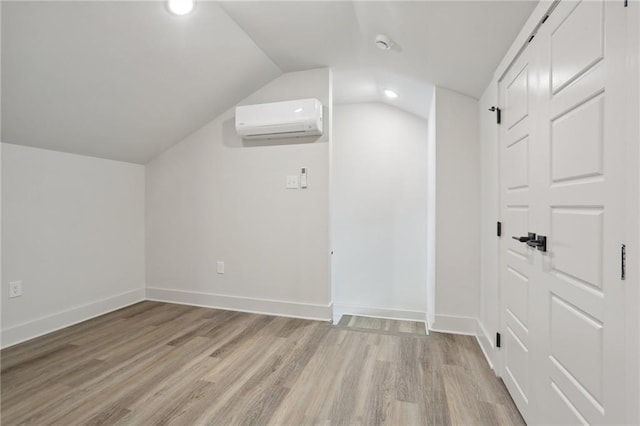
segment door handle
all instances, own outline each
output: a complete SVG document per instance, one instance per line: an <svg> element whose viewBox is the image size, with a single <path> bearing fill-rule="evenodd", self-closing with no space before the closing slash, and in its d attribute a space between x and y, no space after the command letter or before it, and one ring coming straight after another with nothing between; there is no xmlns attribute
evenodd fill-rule
<svg viewBox="0 0 640 426"><path fill-rule="evenodd" d="M547 251L547 238L546 236L538 235L537 239L530 240L526 242L528 246L535 248L540 251L545 252Z"/></svg>
<svg viewBox="0 0 640 426"><path fill-rule="evenodd" d="M535 240L536 236L536 234L534 233L528 233L528 236L526 236L518 237L514 236L511 238L522 243L527 243L532 240Z"/></svg>

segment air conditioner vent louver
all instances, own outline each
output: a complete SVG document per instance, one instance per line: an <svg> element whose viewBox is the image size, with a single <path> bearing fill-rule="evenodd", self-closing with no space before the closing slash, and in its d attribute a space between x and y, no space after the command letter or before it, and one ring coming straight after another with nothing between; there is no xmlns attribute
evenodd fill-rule
<svg viewBox="0 0 640 426"><path fill-rule="evenodd" d="M237 133L245 139L267 139L288 138L310 136L319 136L323 134L323 118L322 105L318 99L304 99L298 100L236 107L236 115L235 124Z"/></svg>

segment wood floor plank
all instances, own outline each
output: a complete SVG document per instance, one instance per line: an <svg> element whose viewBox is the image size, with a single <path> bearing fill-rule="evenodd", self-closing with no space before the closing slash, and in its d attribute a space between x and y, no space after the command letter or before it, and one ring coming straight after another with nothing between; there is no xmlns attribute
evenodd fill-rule
<svg viewBox="0 0 640 426"><path fill-rule="evenodd" d="M474 337L436 333L421 335L419 323L350 317L337 328L321 322L202 308L156 302L142 302L0 351L2 425L30 424L85 425L117 424L128 425L188 425L213 424L236 425L333 425L524 424L501 380L492 373Z"/></svg>
<svg viewBox="0 0 640 426"><path fill-rule="evenodd" d="M419 375L419 363L415 362L418 357L418 338L410 337L401 337L397 346L398 356L397 354L398 361L393 364L396 370L396 399L399 401L417 403L422 396L420 393L420 388L418 383Z"/></svg>
<svg viewBox="0 0 640 426"><path fill-rule="evenodd" d="M346 357L346 353L342 349L339 344L342 340L338 333L327 333L318 349L298 376L292 381L290 386L291 390L274 413L269 423L273 425L290 424L309 424L308 419L318 419L320 411L327 404L337 377L336 371Z"/></svg>
<svg viewBox="0 0 640 426"><path fill-rule="evenodd" d="M392 408L395 401L395 386L396 382L395 377L395 372L390 361L376 361L372 375L372 386L366 396L366 403L363 418L363 424L368 425L376 425L391 424L392 419Z"/></svg>
<svg viewBox="0 0 640 426"><path fill-rule="evenodd" d="M82 423L86 426L96 426L115 423L128 415L130 411L124 408L120 407L116 404L114 404L109 406L84 422Z"/></svg>
<svg viewBox="0 0 640 426"><path fill-rule="evenodd" d="M127 406L133 412L128 416L131 423L140 424L152 424L171 423L182 417L196 405L198 401L209 395L214 388L213 383L198 379L204 374L218 361L208 356L198 358L198 362L193 363L187 368L180 371L164 380L138 400ZM192 417L197 413L191 413Z"/></svg>
<svg viewBox="0 0 640 426"><path fill-rule="evenodd" d="M330 420L332 424L343 425L348 425L353 423L352 416L355 414L354 409L360 396L358 392L361 380L366 376L363 360L369 358L369 352L373 350L367 344L354 344L351 352L351 356L346 364L345 372L340 382L334 392L334 396L330 414L327 420Z"/></svg>
<svg viewBox="0 0 640 426"><path fill-rule="evenodd" d="M53 421L60 424L71 424L75 422L83 422L103 410L111 403L123 407L145 399L149 392L162 384L168 374L173 374L194 357L205 354L208 350L208 340L193 341L190 346L175 348L157 362L148 364L146 368L128 376L123 381L112 384L108 386L85 391L94 397L74 406L72 410L60 410L59 416L54 416Z"/></svg>

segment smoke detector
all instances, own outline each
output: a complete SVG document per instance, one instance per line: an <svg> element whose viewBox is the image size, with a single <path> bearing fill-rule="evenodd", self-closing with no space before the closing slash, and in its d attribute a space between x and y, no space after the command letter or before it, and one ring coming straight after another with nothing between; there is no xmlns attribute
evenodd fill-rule
<svg viewBox="0 0 640 426"><path fill-rule="evenodd" d="M392 46L393 43L391 39L387 36L383 34L378 34L375 39L375 43L378 48L382 50L390 50Z"/></svg>

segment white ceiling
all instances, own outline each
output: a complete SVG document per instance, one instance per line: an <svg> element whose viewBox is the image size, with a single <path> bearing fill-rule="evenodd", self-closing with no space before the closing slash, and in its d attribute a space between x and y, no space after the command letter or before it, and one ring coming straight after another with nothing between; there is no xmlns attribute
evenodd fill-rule
<svg viewBox="0 0 640 426"><path fill-rule="evenodd" d="M428 118L431 101L434 91L434 86L426 82L399 74L384 68L355 67L350 69L334 68L333 86L334 98L334 104L345 104L367 102L382 102L414 114L425 119ZM389 89L400 95L396 99L391 99L384 95L384 89Z"/></svg>
<svg viewBox="0 0 640 426"><path fill-rule="evenodd" d="M383 101L426 118L434 85L439 85L479 98L498 63L535 6L535 1L442 1L406 2L394 1L316 1L198 2L192 14L178 18L168 13L164 2L84 2L80 1L2 2L2 141L133 162L145 163L283 72L329 66L334 69L334 96L337 103ZM397 44L390 52L377 49L373 41L377 33L387 33ZM387 86L400 94L394 102L382 97L381 90Z"/></svg>
<svg viewBox="0 0 640 426"><path fill-rule="evenodd" d="M473 97L479 98L491 78L494 70L537 3L536 1L360 1L350 2L280 1L246 1L222 3L223 7L232 17L284 72L289 72L330 65L335 71L334 97L342 103L374 99L392 104L426 118L433 85L443 86ZM395 43L394 49L383 51L374 46L375 35L382 33L389 36ZM391 102L382 95L380 89L385 86L392 86L399 93L399 98ZM376 83L377 89L374 97L372 83Z"/></svg>
<svg viewBox="0 0 640 426"><path fill-rule="evenodd" d="M248 95L280 74L280 70L215 3L200 3L191 15L180 17L171 15L162 2L2 2L2 141L131 162L145 163L205 124Z"/></svg>

